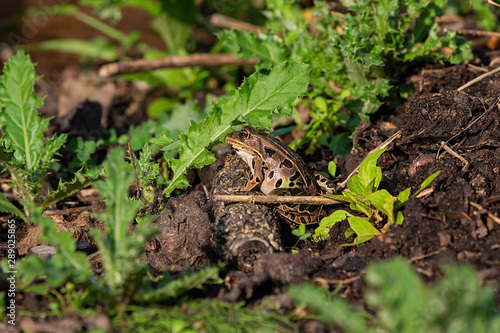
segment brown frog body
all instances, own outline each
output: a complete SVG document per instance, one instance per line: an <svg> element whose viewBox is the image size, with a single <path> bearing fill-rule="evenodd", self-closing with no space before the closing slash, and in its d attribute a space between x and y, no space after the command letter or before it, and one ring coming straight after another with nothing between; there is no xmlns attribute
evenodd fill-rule
<svg viewBox="0 0 500 333"><path fill-rule="evenodd" d="M252 174L242 191L250 191L258 186L262 193L266 195L290 195L313 196L319 193L321 188L328 193L332 191L328 189L334 186L321 174L312 175L303 161L298 154L278 139L265 132L246 125L240 131L229 133L225 138L225 142L233 146L237 153L249 166ZM302 223L308 224L317 223L322 211L320 206L297 204L280 204L277 211L286 218L287 222L293 225L298 225Z"/></svg>

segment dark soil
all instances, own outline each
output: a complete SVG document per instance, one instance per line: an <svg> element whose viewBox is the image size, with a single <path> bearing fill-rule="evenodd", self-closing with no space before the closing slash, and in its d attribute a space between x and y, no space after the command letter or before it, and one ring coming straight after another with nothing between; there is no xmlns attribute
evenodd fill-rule
<svg viewBox="0 0 500 333"><path fill-rule="evenodd" d="M212 195L232 192L244 185L245 165L225 147L217 151L219 170L212 166L191 174L193 188L150 209L158 213L167 208L153 223L161 231L147 246L147 260L157 273L165 267L181 271L188 266L212 265L222 260L226 265L222 275L226 283L216 288L217 298L231 302L246 301L259 305L266 298L285 297L283 291L287 285L308 280L333 290L342 282L340 295L356 303L362 302L364 286L363 277L367 264L399 256L406 258L428 282L441 276L441 268L444 263L468 263L475 266L483 284L500 285L500 140L500 117L499 102L500 74L492 75L459 93L456 89L484 72L477 69L481 62L477 59L470 65L421 69L406 81L415 85L415 90L404 104L394 110L384 109L366 126L356 134L354 154L335 157L340 181L344 180L367 153L400 129L402 134L378 161L383 173L382 188L396 194L409 187L415 192L427 177L437 171L441 171L424 196L410 199L403 208L404 222L366 243L356 246L341 246L354 240L343 236L348 227L347 222L336 224L331 230L329 239L318 243L307 240L298 244L299 254L289 253L296 241L289 225L280 219L270 206L250 204L228 204L211 202ZM60 230L70 230L77 240L93 243L87 229L90 224L99 227L99 223L89 216L88 211L102 211L103 203L93 190L86 190L53 208L51 215ZM87 119L77 110L71 118L56 117L54 130L62 127L63 120L71 127L63 129L73 135L82 131L89 135L89 128L98 129L97 136L116 124L131 124L143 118L144 114L129 116L121 103L110 103L102 113L100 105L85 103L101 117L97 123L95 117ZM19 255L26 255L29 248L38 245L39 229L19 225L17 233ZM56 331L65 325L58 320L51 328L37 326L32 318L23 318L19 326L36 331ZM96 327L88 319L67 318L67 324L77 329ZM33 295L18 295L20 307L34 311L29 302ZM12 199L15 195L2 182L2 192ZM7 246L2 235L0 258L5 256ZM5 236L7 217L1 217L0 229ZM110 327L107 318L96 317L105 327ZM317 154L328 156L327 150ZM95 249L90 255L95 260ZM204 194L203 185L209 190ZM309 156L303 156L307 164Z"/></svg>

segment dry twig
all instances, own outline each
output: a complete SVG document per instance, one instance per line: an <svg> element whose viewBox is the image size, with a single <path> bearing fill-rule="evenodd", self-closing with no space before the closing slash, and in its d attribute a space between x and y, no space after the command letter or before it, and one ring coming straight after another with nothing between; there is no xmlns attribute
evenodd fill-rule
<svg viewBox="0 0 500 333"><path fill-rule="evenodd" d="M337 204L341 203L341 202L324 197L320 196L266 196L244 195L215 195L213 198L214 201L235 202L252 203L271 203L301 204L322 205L330 205Z"/></svg>
<svg viewBox="0 0 500 333"><path fill-rule="evenodd" d="M441 143L441 147L443 148L449 153L453 156L457 158L465 164L463 168L462 167L462 171L466 172L470 164L467 160L460 155L454 151L443 141Z"/></svg>
<svg viewBox="0 0 500 333"><path fill-rule="evenodd" d="M245 31L243 30L254 32L252 33L258 34L259 30L265 33L266 29L243 21L238 20L216 13L210 17L210 23L214 26L219 28L228 29L235 29L239 31Z"/></svg>
<svg viewBox="0 0 500 333"><path fill-rule="evenodd" d="M457 91L459 91L463 90L468 87L482 80L487 77L492 75L500 71L500 66L498 66L498 67L486 73L479 76L458 88Z"/></svg>
<svg viewBox="0 0 500 333"><path fill-rule="evenodd" d="M458 136L462 133L467 130L474 124L491 111L495 106L499 106L500 101L500 97L497 97L494 103L482 114L477 118L474 120L462 130L458 133L446 141L445 144L447 144L452 140ZM437 156L438 157L440 152L441 146L438 150L436 157ZM499 69L500 67L500 66L498 67Z"/></svg>
<svg viewBox="0 0 500 333"><path fill-rule="evenodd" d="M141 59L124 62L111 63L104 65L99 69L98 74L103 79L109 78L114 75L119 74L150 71L163 68L187 67L202 66L212 67L229 65L246 66L251 66L256 64L257 60L236 59L235 54L221 54L200 53L184 56L173 56L151 59Z"/></svg>
<svg viewBox="0 0 500 333"><path fill-rule="evenodd" d="M486 212L488 216L489 217L495 222L498 224L500 224L500 218L496 216L490 212L480 205L476 203L472 202L470 202L470 205L479 210L482 211Z"/></svg>

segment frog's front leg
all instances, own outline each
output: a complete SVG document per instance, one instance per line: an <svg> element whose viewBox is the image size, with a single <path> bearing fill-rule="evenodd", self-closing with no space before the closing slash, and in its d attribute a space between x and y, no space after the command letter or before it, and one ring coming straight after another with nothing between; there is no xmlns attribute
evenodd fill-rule
<svg viewBox="0 0 500 333"><path fill-rule="evenodd" d="M241 191L245 192L250 191L256 187L257 185L261 184L264 179L263 173L263 169L262 164L255 161L255 159L249 163L249 164L252 174L251 178L247 181L246 185L239 191Z"/></svg>
<svg viewBox="0 0 500 333"><path fill-rule="evenodd" d="M323 194L327 194L331 195L336 193L335 190L335 184L332 182L320 172L314 172L314 177L315 179L317 184L321 190Z"/></svg>

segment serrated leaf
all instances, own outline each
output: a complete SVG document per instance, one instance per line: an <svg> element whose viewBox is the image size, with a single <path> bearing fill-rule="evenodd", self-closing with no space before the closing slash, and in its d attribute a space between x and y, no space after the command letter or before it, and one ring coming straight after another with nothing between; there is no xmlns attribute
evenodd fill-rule
<svg viewBox="0 0 500 333"><path fill-rule="evenodd" d="M39 164L42 154L44 142L44 137L43 133L45 124L38 113L37 108L43 106L43 99L37 97L34 93L34 85L38 78L34 69L34 65L27 54L21 51L15 55L11 56L4 68L4 72L0 79L0 103L2 111L1 124L1 129L3 134L2 141L9 140L17 163L26 165L27 171L33 171Z"/></svg>
<svg viewBox="0 0 500 333"><path fill-rule="evenodd" d="M151 303L158 302L177 297L188 290L195 288L200 288L207 282L216 283L220 281L219 274L220 267L214 266L211 267L204 267L195 273L189 272L185 273L177 279L173 280L166 278L160 282L158 288L134 294L134 300L138 302L144 302Z"/></svg>
<svg viewBox="0 0 500 333"><path fill-rule="evenodd" d="M60 135L54 135L48 139L44 147L42 154L41 160L42 164L41 169L45 169L48 168L50 163L54 161L53 156L58 153L59 149L64 145L67 139L67 135L65 133Z"/></svg>
<svg viewBox="0 0 500 333"><path fill-rule="evenodd" d="M260 61L256 66L257 70L264 68L269 68L286 60L285 50L279 41L275 39L265 37L261 38L252 32L248 31L238 31L234 29L232 30L225 30L217 34L218 39L225 45L230 48L231 52L236 53L238 58L244 58L250 60L256 58Z"/></svg>
<svg viewBox="0 0 500 333"><path fill-rule="evenodd" d="M310 65L285 62L274 67L268 75L256 73L247 78L239 89L232 91L215 105L211 105L204 123L191 122L188 133L180 135L179 158L169 159L169 164L173 171L173 176L163 193L168 196L174 189L189 186L188 182L184 175L189 168L195 167L200 168L215 161L215 157L207 150L210 145L224 137L231 129L231 124L239 118L246 119L252 119L252 125L261 127L269 122L262 122L252 114L262 114L263 110L270 114L275 110L287 111L287 107L299 96L305 93L309 82L310 74Z"/></svg>
<svg viewBox="0 0 500 333"><path fill-rule="evenodd" d="M2 212L6 212L14 214L19 217L23 219L25 221L27 221L26 217L23 212L22 212L14 205L8 200L4 194L0 193L0 211Z"/></svg>
<svg viewBox="0 0 500 333"><path fill-rule="evenodd" d="M117 252L123 251L127 251L124 240L127 236L127 231L130 224L133 220L137 211L142 203L133 200L128 197L128 187L134 180L134 173L131 165L124 161L124 150L120 148L114 148L108 155L107 159L103 164L105 171L106 181L99 181L95 183L95 186L106 201L107 209L105 214L99 214L99 218L106 222L106 229L110 234L115 246L113 250Z"/></svg>
<svg viewBox="0 0 500 333"><path fill-rule="evenodd" d="M27 263L27 267L20 265L19 270L24 272L26 269L28 276L41 276L45 274L49 275L48 284L52 287L58 287L69 279L75 283L85 283L88 287L95 282L91 269L87 264L86 254L82 252L77 251L75 241L70 232L57 232L55 223L48 217L42 214L42 209L33 205L32 203L25 203L31 214L30 221L41 226L42 230L42 235L39 240L49 243L57 248L57 253L50 258L48 262L44 262L42 266L37 268L31 266L31 264L37 264L37 261Z"/></svg>
<svg viewBox="0 0 500 333"><path fill-rule="evenodd" d="M106 235L101 230L96 228L91 231L99 246L105 271L105 279L113 299L121 302L128 288L133 288L134 284L140 282L141 278L136 276L143 276L144 263L138 263L134 261L144 253L143 245L154 232L146 223L136 226L132 234L129 234L130 226L133 222L137 212L142 205L141 201L137 201L130 198L128 188L135 178L131 164L127 163L124 159L124 149L116 148L111 151L103 164L106 180L95 183L95 187L99 190L100 195L105 199L107 212L95 215L104 223Z"/></svg>
<svg viewBox="0 0 500 333"><path fill-rule="evenodd" d="M75 174L73 180L70 182L62 182L60 181L57 189L53 191L49 191L47 195L43 199L42 206L41 204L42 209L46 209L48 207L52 204L57 202L67 197L72 195L81 190L89 186L95 182L103 178L103 174L101 170L87 171L84 175L80 169Z"/></svg>

